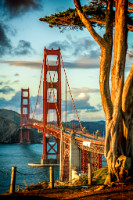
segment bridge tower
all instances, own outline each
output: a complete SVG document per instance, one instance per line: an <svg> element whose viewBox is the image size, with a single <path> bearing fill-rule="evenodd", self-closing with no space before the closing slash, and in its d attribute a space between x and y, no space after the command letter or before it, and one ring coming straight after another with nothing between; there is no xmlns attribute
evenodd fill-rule
<svg viewBox="0 0 133 200"><path fill-rule="evenodd" d="M21 89L21 110L20 125L20 143L28 144L30 143L29 130L28 128L23 127L23 124L28 123L29 123L29 116L30 110L29 95L29 88L27 89Z"/></svg>
<svg viewBox="0 0 133 200"><path fill-rule="evenodd" d="M43 133L43 153L41 162L42 164L46 164L48 161L48 155L50 155L50 151L49 153L47 147L48 143L48 139L46 137L47 130L46 127L48 120L47 115L48 117L48 111L51 109L56 111L57 117L57 125L60 126L61 126L61 87L61 72L60 53L60 48L56 50L50 49L52 50L49 50L45 48L44 51L44 58L43 62L44 66L44 70L43 87L43 124L44 128ZM56 89L57 93L57 98L56 96L57 102L49 102L48 99L48 89ZM50 82L49 82L47 77L48 77L49 72L52 72L50 71L57 72L58 76L58 78L57 82L52 82L52 85L50 80ZM57 64L55 65L49 65L47 61L47 56L48 56L51 55L57 56ZM57 162L58 164L59 162L59 155L60 149L59 151L60 146L60 142L58 138L56 141L57 146L57 150L56 150L52 148L56 154ZM54 145L55 147L55 144Z"/></svg>

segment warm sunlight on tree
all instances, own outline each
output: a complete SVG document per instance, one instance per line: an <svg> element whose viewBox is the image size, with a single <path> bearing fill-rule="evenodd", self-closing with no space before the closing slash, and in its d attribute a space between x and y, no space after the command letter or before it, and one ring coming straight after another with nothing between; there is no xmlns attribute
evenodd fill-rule
<svg viewBox="0 0 133 200"><path fill-rule="evenodd" d="M127 176L133 176L132 172L133 162L133 93L133 64L129 74L124 84L125 63L127 51L127 35L128 31L133 31L133 21L132 19L133 5L131 1L125 0L94 0L88 1L89 6L82 7L79 0L74 0L74 2L76 9L70 9L65 12L60 13L39 19L42 21L49 23L50 27L57 26L64 29L66 27L83 29L83 27L86 27L92 36L99 45L101 50L100 63L100 75L99 80L101 97L103 108L105 114L106 120L106 128L105 151L105 156L107 160L109 174L106 180L106 183L115 180L119 181L123 179ZM105 32L102 38L97 32L95 28L98 26L104 27ZM109 79L111 75L111 87ZM114 52L111 51L114 47ZM114 56L112 57L113 52Z"/></svg>

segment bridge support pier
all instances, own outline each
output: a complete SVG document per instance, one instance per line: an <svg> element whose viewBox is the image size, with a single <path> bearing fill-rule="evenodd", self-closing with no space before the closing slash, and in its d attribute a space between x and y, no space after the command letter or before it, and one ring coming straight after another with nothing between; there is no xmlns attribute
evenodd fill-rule
<svg viewBox="0 0 133 200"><path fill-rule="evenodd" d="M72 181L72 170L76 168L77 170L81 170L81 151L78 146L78 142L75 139L75 134L72 130L71 136L69 140L70 141L66 140L66 139L64 131L62 130L61 134L60 145L60 181L67 180Z"/></svg>
<svg viewBox="0 0 133 200"><path fill-rule="evenodd" d="M80 169L81 171L81 151L78 146L78 141L75 140L75 132L73 131L71 132L70 145L70 151L69 166L69 181L72 181L73 177L72 176L72 170L75 169L79 171Z"/></svg>
<svg viewBox="0 0 133 200"><path fill-rule="evenodd" d="M41 164L47 164L47 144L46 139L45 128L43 131L43 153L41 161Z"/></svg>

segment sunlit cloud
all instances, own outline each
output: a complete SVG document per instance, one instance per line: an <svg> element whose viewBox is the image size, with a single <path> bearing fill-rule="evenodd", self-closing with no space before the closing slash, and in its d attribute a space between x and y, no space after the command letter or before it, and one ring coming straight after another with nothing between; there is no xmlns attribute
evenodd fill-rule
<svg viewBox="0 0 133 200"><path fill-rule="evenodd" d="M42 65L42 61L0 61L0 63L1 63L5 64L3 63L8 64L12 66L25 67L26 67L34 69L40 69Z"/></svg>
<svg viewBox="0 0 133 200"><path fill-rule="evenodd" d="M72 94L86 93L99 93L100 91L100 90L96 88L92 88L85 87L81 88L73 88L72 90Z"/></svg>

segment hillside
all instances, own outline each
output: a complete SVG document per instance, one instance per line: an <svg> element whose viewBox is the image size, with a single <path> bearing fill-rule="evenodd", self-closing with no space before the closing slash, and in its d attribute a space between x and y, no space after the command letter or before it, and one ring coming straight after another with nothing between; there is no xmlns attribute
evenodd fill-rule
<svg viewBox="0 0 133 200"><path fill-rule="evenodd" d="M85 127L87 132L90 133L92 133L93 135L93 131L95 135L95 133L98 129L99 131L99 136L105 137L105 121L95 121L87 122L81 121L82 127ZM66 123L68 124L64 123L64 126L67 126L69 128L73 128L73 127L78 130L79 126L79 122L76 120L71 121Z"/></svg>
<svg viewBox="0 0 133 200"><path fill-rule="evenodd" d="M5 144L14 143L18 143L19 141L19 126L11 120L4 118L0 117L0 143L7 143Z"/></svg>
<svg viewBox="0 0 133 200"><path fill-rule="evenodd" d="M19 125L20 123L20 114L16 112L11 110L1 109L0 110L0 119L2 116L2 118L10 120Z"/></svg>
<svg viewBox="0 0 133 200"><path fill-rule="evenodd" d="M20 114L12 110L0 109L0 143L7 144L15 143L19 143L20 139ZM92 133L94 132L94 135L97 130L99 130L100 134L100 136L105 136L105 121L87 122L81 121L83 127L86 127L87 132ZM31 143L41 143L42 139L42 133L38 134L36 129L30 129L30 139ZM63 123L63 124L65 127L78 129L79 125L78 121L69 121L71 122Z"/></svg>
<svg viewBox="0 0 133 200"><path fill-rule="evenodd" d="M0 110L0 143L2 144L6 144L19 143L20 139L20 114L16 112L11 110L1 109ZM42 134L38 134L36 129L30 129L30 139L31 143L41 143L42 139Z"/></svg>

